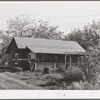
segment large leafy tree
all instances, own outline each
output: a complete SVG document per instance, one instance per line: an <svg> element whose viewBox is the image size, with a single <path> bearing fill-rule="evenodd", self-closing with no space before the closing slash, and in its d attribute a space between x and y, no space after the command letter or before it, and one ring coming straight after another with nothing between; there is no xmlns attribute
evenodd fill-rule
<svg viewBox="0 0 100 100"><path fill-rule="evenodd" d="M68 36L64 38L66 39L64 40L68 40L77 41L84 49L89 50L89 47L94 47L94 45L98 45L100 37L100 29L99 24L94 21L92 22L94 23L87 25L86 25L82 28L84 29L77 29L73 30L70 34L66 35Z"/></svg>
<svg viewBox="0 0 100 100"><path fill-rule="evenodd" d="M26 15L19 15L17 16L13 17L15 18L9 18L9 20L7 22L8 26L8 30L10 34L10 35L15 36L24 36L22 35L23 29L24 27L29 24L33 22L33 20L32 20Z"/></svg>
<svg viewBox="0 0 100 100"><path fill-rule="evenodd" d="M63 39L63 33L62 35L63 32L57 30L58 26L50 26L48 22L45 22L41 20L37 23L39 24L37 26L35 23L28 25L25 26L23 31L23 35L27 37L31 37L40 38L53 39Z"/></svg>
<svg viewBox="0 0 100 100"><path fill-rule="evenodd" d="M41 20L36 22L35 20L31 19L25 15L20 15L22 16L17 16L14 18L10 18L8 21L8 30L11 36L27 37L29 37L41 38L54 39L62 39L63 35L62 33L64 33L59 31L56 29L59 27L55 26L50 26L48 22L47 21L43 21Z"/></svg>
<svg viewBox="0 0 100 100"><path fill-rule="evenodd" d="M0 59L5 60L5 52L9 44L12 37L8 35L10 34L9 33L6 29L5 31L1 30L0 33Z"/></svg>

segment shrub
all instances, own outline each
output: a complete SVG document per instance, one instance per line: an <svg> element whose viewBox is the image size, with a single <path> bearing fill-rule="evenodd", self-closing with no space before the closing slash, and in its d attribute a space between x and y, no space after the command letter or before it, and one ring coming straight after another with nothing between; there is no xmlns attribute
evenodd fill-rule
<svg viewBox="0 0 100 100"><path fill-rule="evenodd" d="M38 76L42 75L42 69L35 69L35 71L34 71L36 76Z"/></svg>
<svg viewBox="0 0 100 100"><path fill-rule="evenodd" d="M56 69L52 69L54 68L50 69L50 73L56 73Z"/></svg>
<svg viewBox="0 0 100 100"><path fill-rule="evenodd" d="M77 71L67 71L65 75L65 80L69 82L75 81L79 81L83 79L83 76L81 72Z"/></svg>
<svg viewBox="0 0 100 100"><path fill-rule="evenodd" d="M43 73L45 74L49 74L50 73L50 69L47 67L43 69Z"/></svg>
<svg viewBox="0 0 100 100"><path fill-rule="evenodd" d="M83 82L81 81L79 82L74 82L70 84L70 85L66 87L68 90L99 90L100 88L99 84L98 83L94 84L94 85L90 83L87 81Z"/></svg>
<svg viewBox="0 0 100 100"><path fill-rule="evenodd" d="M42 79L45 80L47 80L47 83L45 84L50 85L59 85L59 84L58 80L62 80L63 78L63 76L59 74L44 74L46 75L42 75Z"/></svg>
<svg viewBox="0 0 100 100"><path fill-rule="evenodd" d="M64 80L68 82L77 81L79 81L83 79L83 74L81 69L73 66L71 67L69 67L66 72L66 69L64 67L60 67L59 69L61 73L64 77Z"/></svg>
<svg viewBox="0 0 100 100"><path fill-rule="evenodd" d="M34 72L42 72L42 69L35 69Z"/></svg>
<svg viewBox="0 0 100 100"><path fill-rule="evenodd" d="M78 82L74 82L72 83L68 86L67 87L68 90L83 90L83 85L79 85L81 84Z"/></svg>
<svg viewBox="0 0 100 100"><path fill-rule="evenodd" d="M93 82L97 81L96 80L98 72L100 75L100 46L99 45L97 46L94 45L93 50L91 50L87 52L89 54L87 56L81 57L80 58L78 62L79 62L80 66L79 67L81 68L85 75L86 81L88 81L90 84L91 80Z"/></svg>

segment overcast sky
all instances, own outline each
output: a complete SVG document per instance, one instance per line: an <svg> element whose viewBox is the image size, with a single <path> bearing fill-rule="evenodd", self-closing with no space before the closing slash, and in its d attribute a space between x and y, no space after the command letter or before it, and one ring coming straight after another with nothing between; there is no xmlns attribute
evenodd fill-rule
<svg viewBox="0 0 100 100"><path fill-rule="evenodd" d="M64 32L64 34L68 34L72 30L75 28L82 28L85 24L92 23L93 20L99 21L100 17L100 1L70 1L72 2L68 1L57 2L46 1L48 2L41 1L35 2L37 1L25 2L26 1L20 2L9 2L11 1L5 2L1 1L0 4L0 29L5 29L7 27L7 23L6 23L9 18L12 18L18 15L25 14L30 16L34 19L37 19L38 21L38 18L42 19L46 21L49 21L50 25L59 26L59 30Z"/></svg>

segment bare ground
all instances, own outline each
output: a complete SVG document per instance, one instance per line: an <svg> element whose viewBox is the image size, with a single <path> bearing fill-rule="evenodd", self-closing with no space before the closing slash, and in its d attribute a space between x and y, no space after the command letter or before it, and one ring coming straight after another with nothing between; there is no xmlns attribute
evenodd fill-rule
<svg viewBox="0 0 100 100"><path fill-rule="evenodd" d="M0 89L4 90L3 89L11 90L9 89L14 90L41 90L42 88L43 87L38 87L30 84L20 79L21 77L22 76L15 74L17 73L4 72L2 73L0 73Z"/></svg>
<svg viewBox="0 0 100 100"><path fill-rule="evenodd" d="M7 68L9 67L0 67L0 90L5 90L3 89L12 90L57 90L62 88L52 82L52 79L51 81L47 80L49 79L49 76L51 76L51 78L55 76L57 80L59 77L61 80L62 76L61 75L56 73L50 74L44 74L40 72L39 73L37 72L31 72L27 71L23 72L19 72L13 71L14 70ZM50 84L47 83L51 82L50 83Z"/></svg>

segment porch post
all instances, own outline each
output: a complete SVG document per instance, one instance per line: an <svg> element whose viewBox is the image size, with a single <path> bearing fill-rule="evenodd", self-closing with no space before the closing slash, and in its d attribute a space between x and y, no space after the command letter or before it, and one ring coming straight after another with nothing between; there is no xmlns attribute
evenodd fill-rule
<svg viewBox="0 0 100 100"><path fill-rule="evenodd" d="M37 69L37 67L38 55L36 53L35 60L35 69Z"/></svg>
<svg viewBox="0 0 100 100"><path fill-rule="evenodd" d="M35 60L35 69L37 69L37 62Z"/></svg>
<svg viewBox="0 0 100 100"><path fill-rule="evenodd" d="M66 53L65 55L65 69L66 67Z"/></svg>
<svg viewBox="0 0 100 100"><path fill-rule="evenodd" d="M56 62L54 62L54 69L56 69Z"/></svg>
<svg viewBox="0 0 100 100"><path fill-rule="evenodd" d="M70 68L72 64L71 58L71 54L70 56Z"/></svg>
<svg viewBox="0 0 100 100"><path fill-rule="evenodd" d="M56 67L56 55L54 55L54 67L56 70L57 65Z"/></svg>

